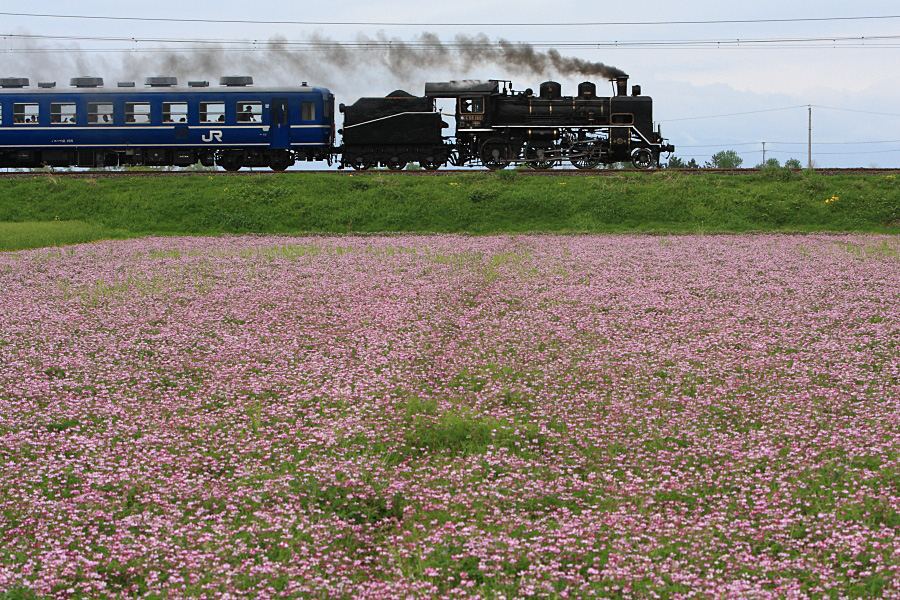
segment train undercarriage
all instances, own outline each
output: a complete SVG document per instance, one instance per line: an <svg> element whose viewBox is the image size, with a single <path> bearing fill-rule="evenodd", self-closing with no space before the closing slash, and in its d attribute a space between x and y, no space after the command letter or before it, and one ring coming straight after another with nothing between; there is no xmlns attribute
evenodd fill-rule
<svg viewBox="0 0 900 600"><path fill-rule="evenodd" d="M187 167L198 163L204 167L219 166L228 171L236 171L243 167L270 168L275 171L282 171L299 161L331 160L329 149L291 150L245 148L223 149L195 148L155 148L99 149L63 148L25 149L0 152L0 167L18 168L67 167L92 168L143 167Z"/></svg>
<svg viewBox="0 0 900 600"><path fill-rule="evenodd" d="M351 167L358 170L364 170L377 167L383 167L393 170L403 170L408 164L415 163L426 170L435 170L452 161L452 146L446 144L436 145L347 145L337 149L341 156L341 167Z"/></svg>
<svg viewBox="0 0 900 600"><path fill-rule="evenodd" d="M512 164L523 165L536 169L551 169L567 162L577 169L589 170L620 162L629 162L637 169L647 169L658 165L660 154L669 150L664 145L648 143L627 135L612 136L607 130L589 129L568 129L562 132L554 131L542 136L531 130L530 140L507 130L498 130L478 135L462 135L459 144L459 165L481 165L491 170L502 169Z"/></svg>

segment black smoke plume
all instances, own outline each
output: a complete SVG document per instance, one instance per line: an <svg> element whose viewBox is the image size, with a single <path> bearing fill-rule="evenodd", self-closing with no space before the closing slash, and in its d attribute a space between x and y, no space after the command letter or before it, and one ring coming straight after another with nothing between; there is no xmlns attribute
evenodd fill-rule
<svg viewBox="0 0 900 600"><path fill-rule="evenodd" d="M538 76L598 76L609 79L627 75L623 70L600 63L561 55L555 48L540 52L531 44L500 39L493 43L484 33L474 36L458 35L450 42L442 42L434 33L424 33L409 41L385 38L382 34L374 38L359 35L354 43L341 43L319 36L313 37L311 49L329 63L342 68L366 68L378 65L400 79L408 78L413 72L439 68L463 76L473 69L491 67L499 70L498 75L510 74Z"/></svg>
<svg viewBox="0 0 900 600"><path fill-rule="evenodd" d="M164 48L138 45L136 51L123 51L119 54L92 55L73 45L43 48L35 53L6 53L0 56L0 71L13 75L45 79L54 78L62 80L79 75L101 75L110 80L131 80L142 83L144 77L161 75L176 76L182 84L189 80L208 79L215 85L221 75L252 74L258 84L287 84L305 80L324 85L375 78L379 81L390 79L399 84L420 82L426 79L443 77L464 78L476 69L492 69L494 77L521 76L544 77L600 77L610 79L625 75L622 70L601 63L561 55L556 49L538 50L531 44L500 39L493 41L482 33L474 36L458 35L450 41L441 41L434 33L424 33L407 40L389 38L383 34L370 37L359 33L354 41L340 42L315 34L308 41L294 42L279 35L261 43L231 44L197 43L186 49L177 51ZM35 43L28 43L29 51L37 50Z"/></svg>

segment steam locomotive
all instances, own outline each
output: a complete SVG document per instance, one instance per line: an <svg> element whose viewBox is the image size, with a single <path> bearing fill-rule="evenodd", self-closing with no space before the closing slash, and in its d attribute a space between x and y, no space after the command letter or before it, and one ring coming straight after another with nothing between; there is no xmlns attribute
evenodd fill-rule
<svg viewBox="0 0 900 600"><path fill-rule="evenodd" d="M643 169L657 165L661 153L675 150L652 124L652 98L643 95L636 84L627 95L627 77L617 78L615 96L598 97L594 83L580 83L577 96L563 96L559 82L543 82L536 96L532 90L514 91L509 80L473 80L427 83L421 98L398 89L384 97L367 97L339 107L344 116L342 128L336 132L334 97L328 89L305 84L292 88L252 88L252 77L222 77L218 88L205 81L192 81L180 88L175 77L149 77L141 89L132 82L119 82L115 88L105 88L100 77L73 77L69 89L59 90L53 82L41 83L33 90L26 78L0 78L0 167L80 167L217 165L232 172L243 167L268 167L279 172L300 161L339 161L339 168L366 169L381 166L396 170L414 162L431 171L447 164L500 169L515 163L545 170L565 161L582 170L625 161ZM452 99L456 102L454 135L444 135L448 127L436 105L436 99Z"/></svg>

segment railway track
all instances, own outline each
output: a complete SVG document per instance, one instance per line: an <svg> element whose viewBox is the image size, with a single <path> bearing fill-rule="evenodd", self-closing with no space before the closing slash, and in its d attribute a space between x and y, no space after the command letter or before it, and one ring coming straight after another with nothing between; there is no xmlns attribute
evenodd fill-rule
<svg viewBox="0 0 900 600"><path fill-rule="evenodd" d="M435 171L417 170L392 171L383 169L375 169L363 171L347 170L290 170L277 173L267 169L234 171L174 171L153 169L120 171L58 171L42 170L0 171L0 179L16 179L42 177L49 177L73 179L110 179L140 177L186 177L203 175L220 177L275 176L290 176L324 174L348 176L372 176L379 175L429 177L491 172L483 169L443 169ZM594 169L590 170L568 169L535 170L527 169L515 171L519 175L533 177L609 177L624 174L645 174L650 175L666 173L742 175L759 173L760 169L755 168L733 169L702 169L658 169L652 170L626 169ZM900 175L900 168L817 168L813 170L824 176L853 174L864 175Z"/></svg>

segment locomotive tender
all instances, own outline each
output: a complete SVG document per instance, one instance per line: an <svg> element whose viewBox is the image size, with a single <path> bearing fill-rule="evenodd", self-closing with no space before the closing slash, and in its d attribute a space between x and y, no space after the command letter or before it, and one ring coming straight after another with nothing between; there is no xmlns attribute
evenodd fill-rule
<svg viewBox="0 0 900 600"><path fill-rule="evenodd" d="M445 165L480 165L497 170L513 163L548 169L565 160L581 170L629 160L637 169L657 165L661 153L675 150L652 125L652 99L640 94L640 86L632 86L632 96L627 96L627 76L616 79L616 95L598 98L594 83L580 83L577 96L563 96L560 83L544 82L537 97L529 90L514 92L508 80L428 82L421 98L398 89L385 97L361 98L351 105L339 105L344 117L341 146L335 140L334 98L328 89L304 85L294 88L251 88L251 77L223 77L217 89L204 82L189 82L187 87L178 87L175 77L149 77L141 90L132 82L122 82L114 89L105 89L101 78L82 77L71 79L71 89L57 90L54 83L41 83L33 90L25 78L0 78L0 167L76 166L81 167L218 165L231 172L242 167L269 167L279 172L299 161L340 161L340 166L361 169L383 166L397 171L414 161L430 171ZM456 136L444 136L447 126L435 104L438 98L455 100Z"/></svg>

